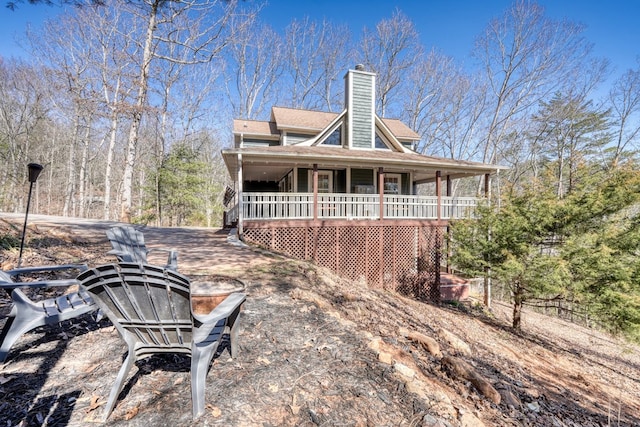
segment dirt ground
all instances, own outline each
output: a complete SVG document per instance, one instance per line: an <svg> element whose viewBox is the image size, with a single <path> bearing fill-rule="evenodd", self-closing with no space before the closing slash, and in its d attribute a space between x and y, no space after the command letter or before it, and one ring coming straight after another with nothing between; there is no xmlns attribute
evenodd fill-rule
<svg viewBox="0 0 640 427"><path fill-rule="evenodd" d="M515 334L509 327L509 307L496 302L489 312L474 304L433 306L386 291L370 289L363 284L345 281L316 266L229 242L227 231L212 229L158 229L144 228L147 246L173 247L179 250L179 270L187 275L213 271L240 279L246 284L247 300L242 311L239 354L232 360L226 351L214 360L206 384L207 412L192 421L188 359L181 356L152 357L138 363L106 424L101 422L103 407L127 348L107 320L96 322L91 315L27 333L15 344L5 364L0 366L0 426L83 426L88 425L131 426L513 426L640 426L640 348L605 334L534 313L525 313L523 333ZM111 223L34 216L29 226L22 266L83 262L92 265L113 261L104 231ZM8 232L20 236L21 218L0 213L0 238ZM7 270L17 264L17 249L0 251L0 267ZM0 293L0 327L10 310L10 298Z"/></svg>

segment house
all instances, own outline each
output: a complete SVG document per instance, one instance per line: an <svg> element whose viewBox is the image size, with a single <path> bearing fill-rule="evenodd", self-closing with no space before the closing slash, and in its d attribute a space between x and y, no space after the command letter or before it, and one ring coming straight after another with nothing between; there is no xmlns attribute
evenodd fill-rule
<svg viewBox="0 0 640 427"><path fill-rule="evenodd" d="M501 167L480 163L425 156L413 151L421 137L399 120L379 117L375 112L375 75L358 66L345 74L345 108L339 113L272 107L270 121L234 120L234 147L221 152L235 186L233 207L226 213L226 222L236 224L241 239L299 259L311 260L349 279L365 281L371 286L404 291L421 298L437 299L445 232L449 219L470 215L479 199L471 197L452 197L452 180L475 176L483 177L488 191L490 176ZM432 194L424 195L423 187L432 188Z"/></svg>

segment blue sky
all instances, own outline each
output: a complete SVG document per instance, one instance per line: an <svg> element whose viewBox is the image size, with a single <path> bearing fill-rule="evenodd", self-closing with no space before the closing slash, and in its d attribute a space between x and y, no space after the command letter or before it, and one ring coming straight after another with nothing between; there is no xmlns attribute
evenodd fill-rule
<svg viewBox="0 0 640 427"><path fill-rule="evenodd" d="M467 61L475 38L483 29L491 18L501 15L511 4L509 0L295 0L269 0L260 17L280 32L294 18L302 19L306 16L319 20L323 18L336 23L348 24L353 34L358 35L364 26L372 27L382 19L390 17L396 8L411 18L420 34L423 44L428 48L434 47L463 63ZM567 18L587 25L585 36L593 43L597 54L609 58L617 69L616 75L629 68L638 68L638 63L636 59L640 53L640 0L538 0L549 16L555 19ZM5 2L0 0L0 56L22 56L17 40L23 36L28 24L37 27L47 18L53 18L61 10L56 7L21 5L18 10L12 12L4 7Z"/></svg>

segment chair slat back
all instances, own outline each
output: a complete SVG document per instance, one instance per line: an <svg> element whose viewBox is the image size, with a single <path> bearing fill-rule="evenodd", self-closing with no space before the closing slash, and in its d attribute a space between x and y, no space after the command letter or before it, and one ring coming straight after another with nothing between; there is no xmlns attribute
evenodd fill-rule
<svg viewBox="0 0 640 427"><path fill-rule="evenodd" d="M100 266L86 271L78 277L85 289L90 293L123 336L126 341L136 340L139 346L163 348L190 347L193 326L191 312L189 279L174 271L154 266L129 263L120 263Z"/></svg>
<svg viewBox="0 0 640 427"><path fill-rule="evenodd" d="M107 230L106 234L113 248L114 249L131 255L133 259L129 261L141 263L147 263L147 258L148 250L145 245L144 236L142 232L130 226L116 226Z"/></svg>

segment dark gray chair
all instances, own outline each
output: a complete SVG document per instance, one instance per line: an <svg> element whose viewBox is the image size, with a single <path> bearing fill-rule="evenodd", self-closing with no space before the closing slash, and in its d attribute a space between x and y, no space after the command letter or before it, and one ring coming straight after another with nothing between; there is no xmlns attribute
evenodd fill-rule
<svg viewBox="0 0 640 427"><path fill-rule="evenodd" d="M177 270L177 251L173 249L157 248L148 248L146 247L143 233L131 226L116 226L108 229L106 233L113 249L107 253L115 256L119 262L131 262L143 264L147 264L147 255L153 251L160 251L168 253L168 257L166 267L172 270Z"/></svg>
<svg viewBox="0 0 640 427"><path fill-rule="evenodd" d="M232 293L208 314L197 314L192 311L190 299L190 282L187 277L167 268L131 263L120 263L95 267L81 274L78 278L83 286L114 325L128 346L128 353L112 388L105 409L104 418L105 422L114 407L128 373L135 362L151 355L163 353L183 353L191 356L191 383L193 414L194 419L204 412L206 374L223 335L228 332L231 356L236 356L240 308L246 297L243 293Z"/></svg>
<svg viewBox="0 0 640 427"><path fill-rule="evenodd" d="M40 280L21 282L15 281L21 276L55 272L72 271L78 272L87 270L86 265L59 265L57 266L30 267L4 271L0 270L0 288L8 292L12 299L12 305L10 313L0 334L0 363L5 361L11 348L23 334L40 326L55 324L93 311L98 308L93 302L89 294L82 289L56 298L51 298L33 302L20 288L65 287L80 284L76 278L55 280Z"/></svg>

